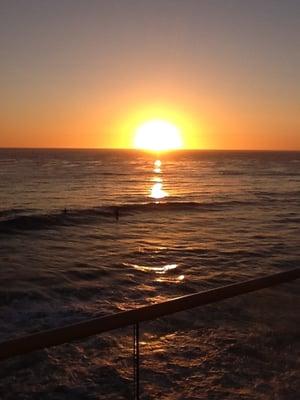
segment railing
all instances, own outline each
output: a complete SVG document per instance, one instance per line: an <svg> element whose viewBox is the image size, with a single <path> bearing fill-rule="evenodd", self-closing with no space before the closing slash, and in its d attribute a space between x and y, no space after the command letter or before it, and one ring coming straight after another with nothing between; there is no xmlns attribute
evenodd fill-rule
<svg viewBox="0 0 300 400"><path fill-rule="evenodd" d="M60 328L44 331L37 333L10 340L0 343L0 361L16 356L59 345L116 329L132 325L134 326L134 356L135 398L139 400L139 323L151 320L178 312L220 301L251 292L271 287L280 284L295 280L300 278L300 268L295 269L266 276L193 294L180 297L164 302L143 307L102 317L95 318L71 325Z"/></svg>

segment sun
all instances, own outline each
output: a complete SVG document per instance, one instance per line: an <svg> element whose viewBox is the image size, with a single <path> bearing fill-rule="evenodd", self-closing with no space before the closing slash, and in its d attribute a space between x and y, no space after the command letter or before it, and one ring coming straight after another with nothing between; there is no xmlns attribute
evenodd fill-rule
<svg viewBox="0 0 300 400"><path fill-rule="evenodd" d="M179 149L183 146L181 134L180 129L174 125L169 122L164 120L160 120L156 119L145 122L137 128L135 133L134 144L135 148L147 150L152 151L163 151Z"/></svg>

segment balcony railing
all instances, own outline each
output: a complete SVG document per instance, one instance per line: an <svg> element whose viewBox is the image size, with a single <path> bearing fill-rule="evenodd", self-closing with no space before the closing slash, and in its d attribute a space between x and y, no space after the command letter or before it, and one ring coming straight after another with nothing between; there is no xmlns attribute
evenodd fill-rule
<svg viewBox="0 0 300 400"><path fill-rule="evenodd" d="M77 340L83 339L88 337L131 325L133 325L134 353L135 400L139 398L139 323L151 320L189 309L213 303L262 289L285 283L300 278L300 268L295 269L266 276L201 292L180 297L160 303L146 306L131 310L102 317L98 317L74 324L13 339L0 343L0 361L16 356L25 354Z"/></svg>

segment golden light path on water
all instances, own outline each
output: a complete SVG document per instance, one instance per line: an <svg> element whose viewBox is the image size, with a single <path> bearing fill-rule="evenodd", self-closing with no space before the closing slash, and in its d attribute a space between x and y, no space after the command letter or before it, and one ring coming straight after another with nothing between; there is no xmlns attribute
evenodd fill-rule
<svg viewBox="0 0 300 400"><path fill-rule="evenodd" d="M160 267L156 266L147 266L143 265L131 264L131 268L132 267L141 271L146 272L152 272L160 276L155 278L155 281L160 282L179 283L185 280L185 275L173 276L165 276L170 271L175 270L178 266L178 264L168 264ZM163 199L169 196L168 192L163 189L163 183L162 164L161 160L158 159L154 161L154 167L153 169L154 175L152 178L153 183L150 190L150 197L157 201L154 203L159 204L159 200Z"/></svg>
<svg viewBox="0 0 300 400"><path fill-rule="evenodd" d="M168 264L160 267L154 266L150 266L135 264L127 263L123 263L123 265L127 266L146 273L153 273L159 276L155 278L155 281L160 282L178 283L182 282L185 278L185 276L183 275L176 276L170 277L172 276L166 276L167 273L178 268L178 264Z"/></svg>
<svg viewBox="0 0 300 400"><path fill-rule="evenodd" d="M155 199L161 199L166 197L167 195L167 193L161 188L163 188L163 184L159 182L155 183L154 183L151 189L151 197Z"/></svg>
<svg viewBox="0 0 300 400"><path fill-rule="evenodd" d="M152 180L154 183L151 188L150 195L151 198L159 200L164 198L168 196L168 193L164 190L163 189L163 180L161 176L162 172L161 166L162 166L161 160L156 159L154 163L154 167L153 171L155 175Z"/></svg>
<svg viewBox="0 0 300 400"><path fill-rule="evenodd" d="M162 164L160 160L156 160L154 163L154 168L153 172L156 174L160 174L162 172L161 170L161 166Z"/></svg>

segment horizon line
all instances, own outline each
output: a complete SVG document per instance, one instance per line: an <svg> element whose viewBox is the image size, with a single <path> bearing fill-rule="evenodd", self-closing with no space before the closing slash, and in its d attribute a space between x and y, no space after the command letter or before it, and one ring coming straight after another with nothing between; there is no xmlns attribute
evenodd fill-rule
<svg viewBox="0 0 300 400"><path fill-rule="evenodd" d="M127 148L120 148L98 147L31 147L23 146L19 147L9 146L3 146L5 147L0 146L0 150L97 150L102 151L100 150L115 151L134 151L152 153L166 153L188 151L202 151L207 152L211 151L222 152L220 151L227 152L225 151L232 152L236 151L245 152L300 152L300 148L298 149L244 149L240 148L234 149L222 149L200 148L194 149L196 148L173 149L164 151L154 151L145 149Z"/></svg>

